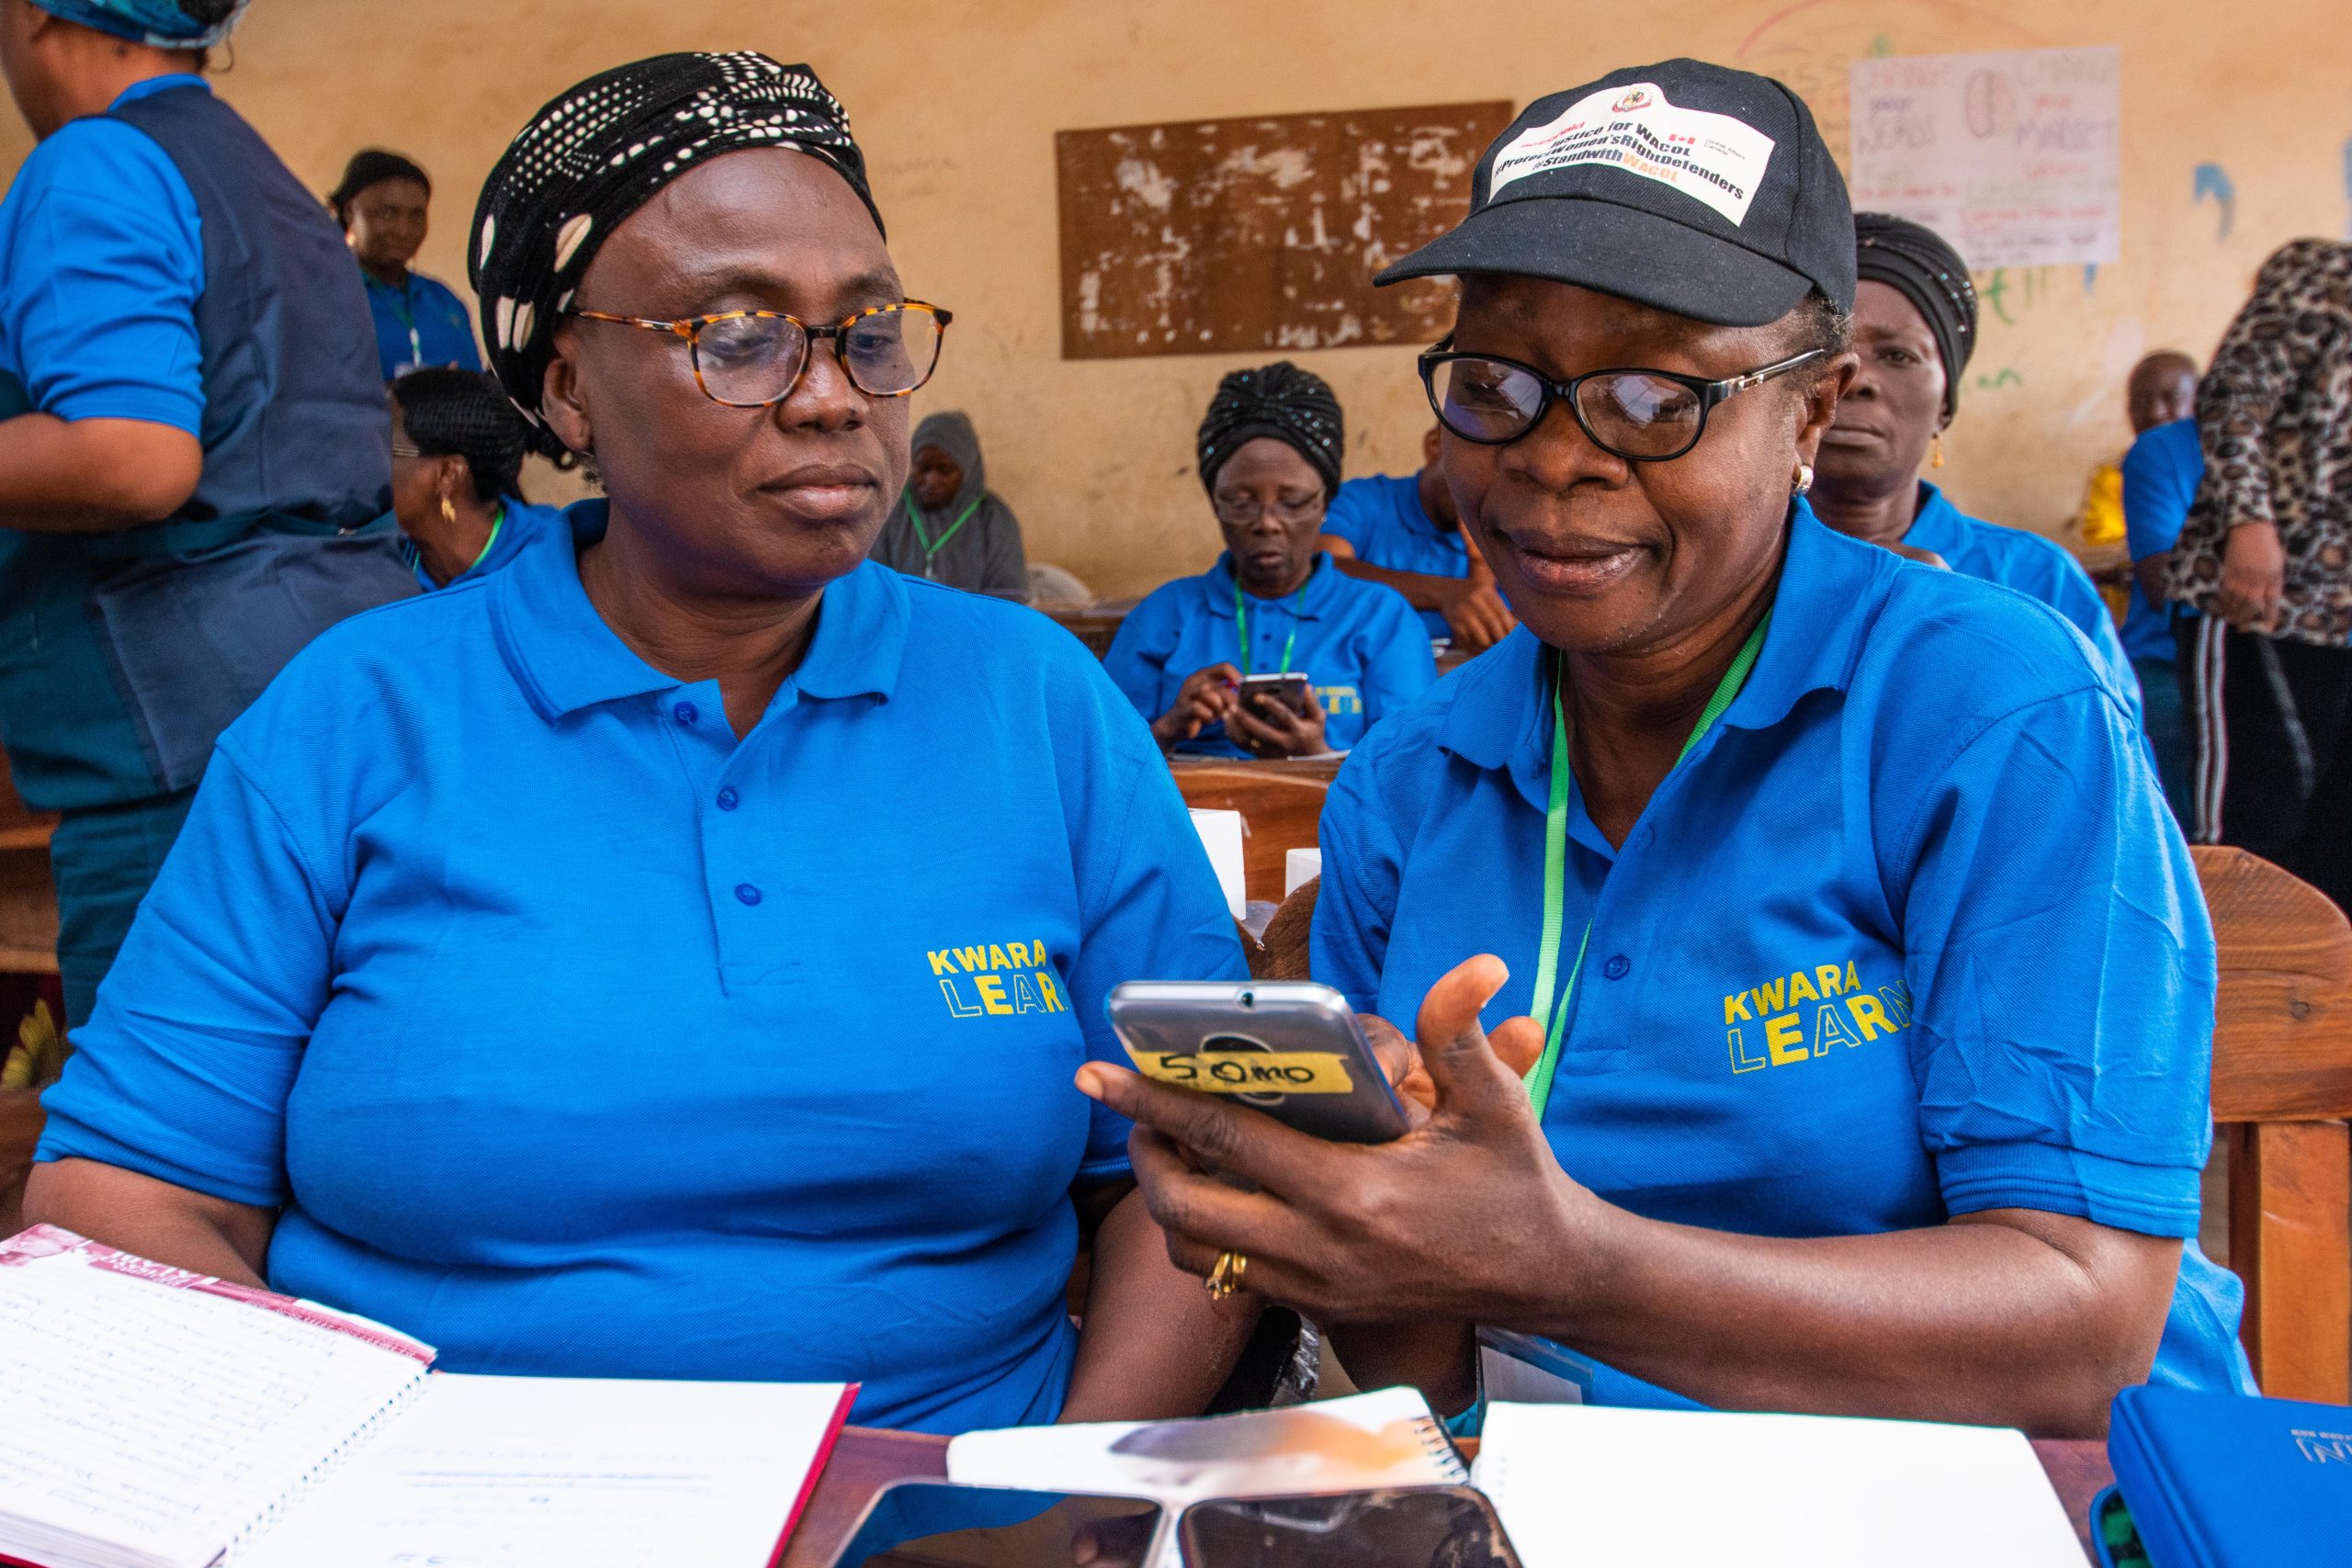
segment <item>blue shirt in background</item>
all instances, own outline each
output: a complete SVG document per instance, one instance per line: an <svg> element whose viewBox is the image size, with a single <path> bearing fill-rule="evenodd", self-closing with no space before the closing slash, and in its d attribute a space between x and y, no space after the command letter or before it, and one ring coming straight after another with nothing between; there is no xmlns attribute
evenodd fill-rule
<svg viewBox="0 0 2352 1568"><path fill-rule="evenodd" d="M1386 570L1459 579L1469 574L1469 558L1460 531L1443 528L1422 506L1417 473L1395 476L1366 476L1341 483L1329 506L1322 532L1348 540L1361 560ZM1442 615L1433 610L1419 610L1421 621L1431 638L1449 638L1453 634Z"/></svg>
<svg viewBox="0 0 2352 1568"><path fill-rule="evenodd" d="M199 436L205 403L195 306L206 285L200 224L194 197L172 160L153 137L121 120L97 116L74 119L32 148L0 205L0 371L21 382L32 408L65 420L121 418L169 425ZM182 86L209 89L199 76L179 73L142 80L122 92L112 107Z"/></svg>
<svg viewBox="0 0 2352 1568"><path fill-rule="evenodd" d="M1959 512L1933 484L1920 482L1921 506L1903 543L1940 555L1953 571L2013 589L2053 608L2090 642L2098 659L2116 678L2136 724L2142 716L2139 685L2119 636L2114 619L2085 569L2061 545L2042 536L1971 517Z"/></svg>
<svg viewBox="0 0 2352 1568"><path fill-rule="evenodd" d="M1166 583L1145 598L1123 622L1103 661L1106 672L1148 723L1170 709L1184 681L1198 671L1226 661L1250 673L1306 673L1326 715L1326 739L1331 750L1348 750L1383 716L1419 697L1436 677L1430 642L1407 600L1387 586L1353 579L1337 570L1328 553L1317 552L1303 591L1273 600L1247 600L1250 649L1241 649L1229 552L1206 573ZM1248 756L1218 723L1177 748L1182 752L1233 757Z"/></svg>
<svg viewBox="0 0 2352 1568"><path fill-rule="evenodd" d="M322 635L223 737L191 815L48 1102L41 1157L87 1156L238 1203L283 1208L267 1258L272 1286L381 1320L438 1347L449 1370L530 1374L766 1381L863 1380L858 1421L947 1432L1056 1417L1076 1344L1064 1297L1077 1244L1071 1184L1125 1172L1126 1126L1072 1087L1081 1061L1120 1058L1103 1000L1124 978L1245 978L1235 927L1159 750L1084 648L1040 615L866 565L827 588L810 649L747 738L733 734L715 682L679 682L636 659L580 586L574 544L602 534L604 503L582 503L506 570L357 616Z"/></svg>
<svg viewBox="0 0 2352 1568"><path fill-rule="evenodd" d="M2154 427L2138 437L2120 464L2128 553L2134 563L2174 548L2204 473L2204 460L2197 421L2188 418ZM2174 660L2177 650L2166 606L2150 604L2134 578L2123 638L2133 658ZM2186 618L2199 613L2188 604L2174 604L2169 611Z"/></svg>
<svg viewBox="0 0 2352 1568"><path fill-rule="evenodd" d="M414 573L424 592L432 592L503 570L533 546L541 536L551 531L569 531L570 525L564 512L556 508L535 505L510 495L501 498L499 521L483 553L471 566L446 584L436 582L423 562L422 555L415 543L404 535L400 541L401 555Z"/></svg>
<svg viewBox="0 0 2352 1568"><path fill-rule="evenodd" d="M1770 1237L1857 1235L1932 1226L1957 1213L2026 1207L2188 1242L2153 1382L2220 1389L2249 1386L2236 1337L2239 1283L2197 1250L2216 973L2213 939L2191 858L2149 768L2121 684L2049 610L2018 596L1837 536L1798 505L1767 638L1750 678L1717 723L1664 781L1620 848L1600 835L1578 791L1569 801L1562 963L1590 932L1544 1127L1564 1170L1611 1201L1656 1220ZM1485 1012L1489 1027L1530 1009L1540 943L1551 747L1551 656L1524 626L1374 734L1341 770L1321 821L1324 876L1314 919L1313 972L1363 1010L1409 1021L1433 981L1467 955L1498 953L1512 977Z"/></svg>
<svg viewBox="0 0 2352 1568"><path fill-rule="evenodd" d="M436 280L412 270L402 287L395 288L362 268L362 276L370 308L383 376L387 383L419 367L452 367L476 372L481 368L475 335L466 307L453 291Z"/></svg>

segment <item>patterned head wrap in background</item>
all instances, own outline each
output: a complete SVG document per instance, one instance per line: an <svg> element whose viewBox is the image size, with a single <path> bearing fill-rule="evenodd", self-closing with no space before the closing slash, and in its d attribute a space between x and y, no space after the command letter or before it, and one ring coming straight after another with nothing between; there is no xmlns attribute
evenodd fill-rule
<svg viewBox="0 0 2352 1568"><path fill-rule="evenodd" d="M30 0L35 6L60 18L117 37L159 48L194 50L214 47L226 39L249 0Z"/></svg>
<svg viewBox="0 0 2352 1568"><path fill-rule="evenodd" d="M1979 321L1977 299L1963 258L1936 232L1916 222L1883 213L1860 212L1854 216L1858 246L1858 279L1883 283L1901 291L1928 321L1948 377L1943 407L1947 421L1954 414L1963 373L1975 347Z"/></svg>
<svg viewBox="0 0 2352 1568"><path fill-rule="evenodd" d="M582 82L543 107L511 144L485 182L473 223L468 273L478 294L489 364L532 428L535 446L551 457L566 454L538 412L554 329L594 255L621 223L661 189L710 157L753 146L783 146L813 155L839 173L881 224L844 109L806 65L784 65L758 52L665 54L624 65Z"/></svg>
<svg viewBox="0 0 2352 1568"><path fill-rule="evenodd" d="M1340 483L1344 447L1342 410L1329 386L1318 377L1286 361L1230 373L1221 380L1198 433L1197 447L1199 471L1204 486L1213 491L1216 479L1225 463L1247 442L1261 436L1277 438L1297 450L1324 479L1327 501Z"/></svg>

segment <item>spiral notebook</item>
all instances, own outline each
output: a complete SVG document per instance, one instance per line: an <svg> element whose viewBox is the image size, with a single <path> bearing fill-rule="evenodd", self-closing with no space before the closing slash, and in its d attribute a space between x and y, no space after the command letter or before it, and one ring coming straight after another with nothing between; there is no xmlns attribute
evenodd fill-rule
<svg viewBox="0 0 2352 1568"><path fill-rule="evenodd" d="M1210 1498L1283 1495L1457 1483L1467 1481L1467 1469L1422 1396L1412 1388L1394 1388L1323 1401L1193 1420L1031 1427L967 1433L950 1441L947 1475L955 1483L1149 1497L1160 1501L1171 1521L1190 1503ZM1159 1568L1171 1568L1177 1560L1170 1530L1154 1560Z"/></svg>
<svg viewBox="0 0 2352 1568"><path fill-rule="evenodd" d="M366 1319L149 1262L50 1226L0 1241L0 1561L47 1568L379 1568L429 1562L453 1568L514 1568L557 1561L575 1568L755 1568L775 1561L851 1405L854 1385L710 1383L462 1376L431 1371L432 1349Z"/></svg>

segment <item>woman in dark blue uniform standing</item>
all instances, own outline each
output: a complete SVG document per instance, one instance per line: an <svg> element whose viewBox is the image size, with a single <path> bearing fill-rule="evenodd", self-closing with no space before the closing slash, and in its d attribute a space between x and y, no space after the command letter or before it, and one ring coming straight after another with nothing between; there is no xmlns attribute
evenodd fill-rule
<svg viewBox="0 0 2352 1568"><path fill-rule="evenodd" d="M27 804L63 813L51 847L62 916L59 950L69 1023L79 1023L184 816L215 737L311 635L351 611L415 591L388 529L353 533L383 510L389 479L388 424L365 300L335 226L264 142L197 74L241 13L243 0L0 0L0 72L39 141L0 206L0 737Z"/></svg>

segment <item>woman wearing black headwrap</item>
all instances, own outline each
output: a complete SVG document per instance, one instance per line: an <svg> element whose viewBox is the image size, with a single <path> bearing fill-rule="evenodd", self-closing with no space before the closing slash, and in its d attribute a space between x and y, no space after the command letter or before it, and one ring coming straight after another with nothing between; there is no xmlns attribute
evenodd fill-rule
<svg viewBox="0 0 2352 1568"><path fill-rule="evenodd" d="M2138 682L2108 609L2085 570L2064 548L2045 536L1967 516L1919 473L1943 465L1939 436L1956 414L1961 384L1978 336L1978 306L1963 259L1939 235L1908 219L1868 212L1856 214L1858 285L1853 332L1861 368L1823 441L1810 499L1821 520L1841 532L2019 591L2054 608L2089 639L2135 714L2140 703Z"/></svg>
<svg viewBox="0 0 2352 1568"><path fill-rule="evenodd" d="M1410 604L1392 588L1342 575L1317 547L1327 503L1340 482L1344 443L1341 409L1326 382L1285 361L1223 378L1197 435L1197 464L1227 547L1209 572L1162 585L1126 616L1105 660L1105 669L1151 725L1164 750L1227 756L1302 756L1348 750L1382 715L1418 697L1435 678L1430 641Z"/></svg>
<svg viewBox="0 0 2352 1568"><path fill-rule="evenodd" d="M1197 1413L1251 1320L1171 1271L1161 1234L1125 1189L1125 1124L1075 1091L1075 1069L1114 1051L1104 996L1129 976L1244 978L1234 927L1157 748L1081 646L1026 610L910 581L865 558L908 468L906 398L932 370L944 312L905 299L841 107L807 70L747 54L665 56L603 74L551 103L514 142L484 189L472 254L497 374L548 452L594 458L605 490L493 575L349 624L295 663L220 744L187 829L56 1096L32 1212L164 1260L354 1308L430 1341L455 1370L692 1379L862 1381L858 1420L940 1430L1035 1421ZM1082 1337L1065 1309L1082 1213L1101 1219Z"/></svg>
<svg viewBox="0 0 2352 1568"><path fill-rule="evenodd" d="M432 188L427 174L408 157L380 149L365 149L353 156L327 201L359 266L368 299L382 373L387 382L419 367L447 367L478 372L481 363L470 317L463 302L444 284L410 267L426 237Z"/></svg>

